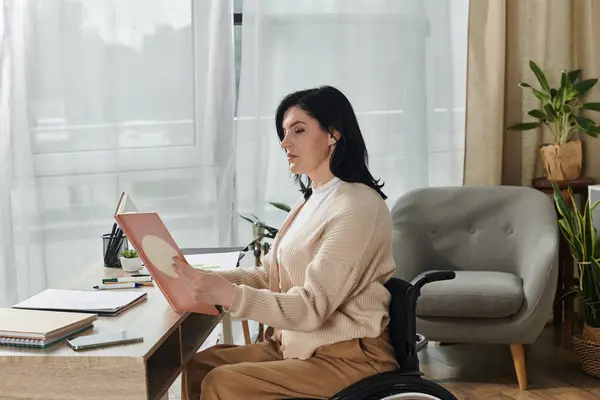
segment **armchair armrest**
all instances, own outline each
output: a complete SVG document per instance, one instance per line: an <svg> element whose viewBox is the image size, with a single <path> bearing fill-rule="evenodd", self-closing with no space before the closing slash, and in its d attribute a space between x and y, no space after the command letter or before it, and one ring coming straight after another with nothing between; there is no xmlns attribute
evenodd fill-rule
<svg viewBox="0 0 600 400"><path fill-rule="evenodd" d="M538 305L544 294L551 293L553 299L557 283L559 238L556 226L548 229L534 233L523 242L518 257L518 267L517 271L523 282L523 288L528 310L523 310L523 318L526 318L528 313L534 310Z"/></svg>

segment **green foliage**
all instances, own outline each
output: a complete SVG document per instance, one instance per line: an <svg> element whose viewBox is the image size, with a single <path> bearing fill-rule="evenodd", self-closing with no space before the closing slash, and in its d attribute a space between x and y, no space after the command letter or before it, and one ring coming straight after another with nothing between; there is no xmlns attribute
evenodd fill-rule
<svg viewBox="0 0 600 400"><path fill-rule="evenodd" d="M592 223L592 212L600 202L595 202L592 206L587 200L582 213L576 206L571 188L568 189L569 199L573 207L569 206L557 184L553 181L554 200L560 216L559 227L561 233L568 243L571 254L577 263L579 274L579 285L568 294L575 294L582 299L585 306L585 322L592 327L600 328L600 244L598 235Z"/></svg>
<svg viewBox="0 0 600 400"><path fill-rule="evenodd" d="M133 258L137 258L138 256L137 252L135 250L131 249L125 249L120 253L122 257L130 259Z"/></svg>
<svg viewBox="0 0 600 400"><path fill-rule="evenodd" d="M277 202L269 202L271 205L281 210L289 213L291 211L291 207L283 203Z"/></svg>
<svg viewBox="0 0 600 400"><path fill-rule="evenodd" d="M279 229L268 225L254 214L247 216L240 214L241 218L253 224L254 228L255 236L259 242L265 239L274 239ZM291 207L283 203L279 202L269 202L269 204L276 208L288 213L291 211ZM304 183L299 175L296 175L296 180L300 187L300 192L303 193L310 187L310 181L309 179L308 184Z"/></svg>
<svg viewBox="0 0 600 400"><path fill-rule="evenodd" d="M513 125L507 129L522 131L534 129L542 125L547 126L555 136L555 144L562 145L569 141L574 133L579 131L596 138L600 133L600 128L593 120L579 115L581 110L587 110L600 111L600 103L581 103L580 98L596 85L598 78L577 81L580 77L580 70L567 71L563 70L561 76L560 85L556 88L551 88L545 75L535 62L530 61L529 65L541 87L537 89L525 82L518 83L520 87L531 89L533 93L541 102L541 108L528 111L528 115L538 120L537 122L524 122Z"/></svg>
<svg viewBox="0 0 600 400"><path fill-rule="evenodd" d="M241 218L253 224L258 241L262 241L264 239L274 239L278 231L278 229L268 225L254 214L252 213L250 217L239 214ZM268 202L274 207L283 211L287 212L291 211L291 207L283 203L277 202Z"/></svg>

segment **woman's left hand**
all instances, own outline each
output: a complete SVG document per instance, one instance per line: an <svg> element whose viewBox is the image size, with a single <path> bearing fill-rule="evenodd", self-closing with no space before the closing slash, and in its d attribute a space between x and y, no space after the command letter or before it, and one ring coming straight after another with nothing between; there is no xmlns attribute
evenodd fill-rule
<svg viewBox="0 0 600 400"><path fill-rule="evenodd" d="M235 293L235 287L224 278L217 273L205 271L200 269L196 269L191 266L184 260L177 256L174 257L172 266L174 270L180 277L197 300L204 303L220 305L227 309L230 308L233 302Z"/></svg>

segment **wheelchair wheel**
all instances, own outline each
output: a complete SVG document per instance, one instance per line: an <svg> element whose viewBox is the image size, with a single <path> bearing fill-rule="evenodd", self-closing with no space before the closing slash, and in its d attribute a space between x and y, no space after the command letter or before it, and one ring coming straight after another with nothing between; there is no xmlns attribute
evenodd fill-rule
<svg viewBox="0 0 600 400"><path fill-rule="evenodd" d="M346 390L331 398L330 400L456 400L456 397L446 389L437 383L415 376L391 374L387 375L379 374L377 381L373 381L370 385L366 385L359 388L351 388L355 390Z"/></svg>

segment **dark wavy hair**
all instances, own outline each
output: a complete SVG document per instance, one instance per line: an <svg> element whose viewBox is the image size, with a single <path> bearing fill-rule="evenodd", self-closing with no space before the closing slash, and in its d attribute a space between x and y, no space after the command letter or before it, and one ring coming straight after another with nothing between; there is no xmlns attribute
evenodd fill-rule
<svg viewBox="0 0 600 400"><path fill-rule="evenodd" d="M355 114L352 105L344 94L336 88L329 86L321 86L316 88L294 92L286 96L278 106L275 119L277 133L280 141L284 141L283 120L285 112L290 108L295 106L301 109L318 121L323 130L332 136L335 129L340 135L330 161L330 168L333 175L346 182L360 182L372 188L385 200L387 196L381 190L384 184L379 184L379 180L375 180L368 168L368 154L364 140ZM307 199L312 193L310 177L307 184L303 184L301 176L296 175L295 179Z"/></svg>

